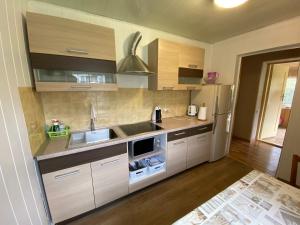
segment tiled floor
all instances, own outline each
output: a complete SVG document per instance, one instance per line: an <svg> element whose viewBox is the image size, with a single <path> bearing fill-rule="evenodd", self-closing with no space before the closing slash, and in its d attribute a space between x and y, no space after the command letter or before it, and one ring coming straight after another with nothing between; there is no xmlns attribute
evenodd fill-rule
<svg viewBox="0 0 300 225"><path fill-rule="evenodd" d="M286 129L284 128L278 128L277 135L274 137L262 139L262 141L276 146L278 147L282 147L283 145L285 135L286 131Z"/></svg>

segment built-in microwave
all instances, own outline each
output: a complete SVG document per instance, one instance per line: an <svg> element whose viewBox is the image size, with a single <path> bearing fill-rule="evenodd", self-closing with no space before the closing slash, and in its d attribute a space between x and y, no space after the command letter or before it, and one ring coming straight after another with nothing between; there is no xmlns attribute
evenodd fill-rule
<svg viewBox="0 0 300 225"><path fill-rule="evenodd" d="M129 153L132 158L134 158L138 156L153 152L154 151L157 149L157 145L156 143L157 141L155 137L151 137L147 138L138 140L132 141L128 143Z"/></svg>

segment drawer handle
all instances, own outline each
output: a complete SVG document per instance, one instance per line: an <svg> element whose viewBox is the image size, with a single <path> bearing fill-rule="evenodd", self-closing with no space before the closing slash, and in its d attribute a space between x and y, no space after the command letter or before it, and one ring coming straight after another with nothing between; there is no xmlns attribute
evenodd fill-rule
<svg viewBox="0 0 300 225"><path fill-rule="evenodd" d="M107 162L101 164L101 166L103 166L117 163L118 161L119 163L119 159L115 159L117 160L114 160Z"/></svg>
<svg viewBox="0 0 300 225"><path fill-rule="evenodd" d="M87 55L88 53L88 51L82 49L78 49L68 48L65 50L70 53L81 54Z"/></svg>
<svg viewBox="0 0 300 225"><path fill-rule="evenodd" d="M207 130L208 128L209 127L205 127L201 128L198 128L199 131Z"/></svg>
<svg viewBox="0 0 300 225"><path fill-rule="evenodd" d="M175 88L173 87L163 87L163 90L173 90Z"/></svg>
<svg viewBox="0 0 300 225"><path fill-rule="evenodd" d="M185 132L181 132L179 133L173 134L176 136L187 134Z"/></svg>
<svg viewBox="0 0 300 225"><path fill-rule="evenodd" d="M198 68L198 65L193 64L189 64L188 67L194 69Z"/></svg>
<svg viewBox="0 0 300 225"><path fill-rule="evenodd" d="M187 142L185 141L182 141L174 143L174 145L177 145L182 144Z"/></svg>
<svg viewBox="0 0 300 225"><path fill-rule="evenodd" d="M66 173L55 176L55 179L62 179L69 176L76 175L80 173L80 170L79 169L77 170Z"/></svg>
<svg viewBox="0 0 300 225"><path fill-rule="evenodd" d="M90 85L72 85L71 88L77 89L81 89L92 88L92 86Z"/></svg>

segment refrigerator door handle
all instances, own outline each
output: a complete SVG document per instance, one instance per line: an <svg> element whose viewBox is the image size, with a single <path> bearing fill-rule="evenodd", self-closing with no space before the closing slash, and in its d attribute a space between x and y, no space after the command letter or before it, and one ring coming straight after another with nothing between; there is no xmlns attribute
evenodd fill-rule
<svg viewBox="0 0 300 225"><path fill-rule="evenodd" d="M217 116L215 113L214 117L213 130L213 134L215 134L215 132L217 124Z"/></svg>

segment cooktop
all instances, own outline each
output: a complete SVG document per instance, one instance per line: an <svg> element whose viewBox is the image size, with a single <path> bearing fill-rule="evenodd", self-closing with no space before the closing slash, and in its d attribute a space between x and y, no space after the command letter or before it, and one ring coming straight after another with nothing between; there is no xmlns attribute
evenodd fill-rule
<svg viewBox="0 0 300 225"><path fill-rule="evenodd" d="M126 135L129 136L138 134L147 132L156 131L163 129L159 126L150 122L141 122L139 123L123 125L119 126Z"/></svg>

